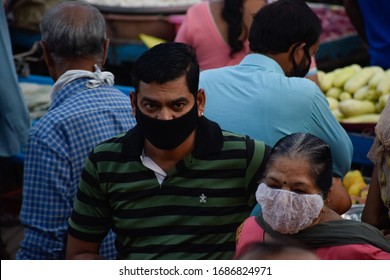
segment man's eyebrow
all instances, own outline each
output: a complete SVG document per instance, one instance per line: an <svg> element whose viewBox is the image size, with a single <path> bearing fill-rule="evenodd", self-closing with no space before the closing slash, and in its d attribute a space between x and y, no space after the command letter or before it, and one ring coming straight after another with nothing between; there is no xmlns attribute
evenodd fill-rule
<svg viewBox="0 0 390 280"><path fill-rule="evenodd" d="M148 102L157 103L159 102L153 99L154 98L146 97L142 97L141 100L141 102Z"/></svg>
<svg viewBox="0 0 390 280"><path fill-rule="evenodd" d="M171 103L185 102L189 102L188 98L184 97L179 97L179 98L171 100L170 99L169 103L173 104ZM141 100L141 102L147 102L156 103L160 103L159 101L149 97L142 97Z"/></svg>
<svg viewBox="0 0 390 280"><path fill-rule="evenodd" d="M188 102L190 101L186 98L184 97L180 97L178 98L170 101L170 103L173 103L184 102Z"/></svg>

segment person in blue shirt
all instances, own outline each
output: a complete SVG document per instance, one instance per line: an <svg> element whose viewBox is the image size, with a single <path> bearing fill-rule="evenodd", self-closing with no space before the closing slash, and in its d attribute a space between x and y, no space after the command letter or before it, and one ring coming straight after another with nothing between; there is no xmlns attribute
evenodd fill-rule
<svg viewBox="0 0 390 280"><path fill-rule="evenodd" d="M44 14L40 26L42 37L41 45L44 57L51 76L55 82L51 95L52 101L48 111L31 130L25 154L23 188L23 198L20 219L25 228L24 236L16 256L17 259L64 259L68 224L79 182L83 165L89 153L96 144L122 133L133 127L136 123L131 106L129 97L114 87L114 78L112 74L100 70L106 60L109 43L106 34L106 27L104 18L97 8L82 1L66 1L55 6ZM107 259L115 259L117 255L114 244L115 235L111 233L103 242L100 253Z"/></svg>
<svg viewBox="0 0 390 280"><path fill-rule="evenodd" d="M348 135L330 111L327 100L317 85L313 82L304 78L309 69L311 58L319 48L319 37L322 30L320 20L304 1L280 0L261 8L254 17L249 36L251 52L237 65L202 71L200 78L200 88L204 89L207 94L207 104L205 110L205 115L217 121L224 129L247 135L272 146L282 137L295 132L310 133L320 138L329 144L331 148L334 162L333 168L334 182L327 204L340 214L346 212L351 206L351 199L341 183L341 179L350 169L353 151L352 143Z"/></svg>
<svg viewBox="0 0 390 280"><path fill-rule="evenodd" d="M28 113L28 109L19 86L14 63L11 45L6 17L3 4L0 8L0 63L1 61L0 74L1 79L0 88L0 157L9 157L15 155L21 151L27 140L30 124L30 119Z"/></svg>
<svg viewBox="0 0 390 280"><path fill-rule="evenodd" d="M390 69L390 22L389 18L390 10L390 2L387 0L344 0L344 5L348 16L360 36L367 45L370 58L370 64L380 66L385 69Z"/></svg>

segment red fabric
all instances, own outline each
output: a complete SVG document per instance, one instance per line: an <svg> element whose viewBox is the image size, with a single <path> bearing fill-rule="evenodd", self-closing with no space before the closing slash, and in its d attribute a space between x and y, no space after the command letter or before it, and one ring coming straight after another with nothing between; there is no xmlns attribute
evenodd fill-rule
<svg viewBox="0 0 390 280"><path fill-rule="evenodd" d="M366 244L351 244L349 245L335 246L319 248L314 251L318 258L324 260L390 260L390 254L374 246ZM252 216L245 220L242 227L237 231L237 240L235 258L239 258L252 244L264 241L264 231L257 223L254 216Z"/></svg>

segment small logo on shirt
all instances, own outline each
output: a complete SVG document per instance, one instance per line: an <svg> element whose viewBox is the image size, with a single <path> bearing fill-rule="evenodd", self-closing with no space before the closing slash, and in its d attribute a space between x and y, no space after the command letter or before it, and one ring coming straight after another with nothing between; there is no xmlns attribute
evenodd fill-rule
<svg viewBox="0 0 390 280"><path fill-rule="evenodd" d="M202 195L199 195L200 200L198 201L201 203L206 203L207 201L207 196L204 194L200 194Z"/></svg>

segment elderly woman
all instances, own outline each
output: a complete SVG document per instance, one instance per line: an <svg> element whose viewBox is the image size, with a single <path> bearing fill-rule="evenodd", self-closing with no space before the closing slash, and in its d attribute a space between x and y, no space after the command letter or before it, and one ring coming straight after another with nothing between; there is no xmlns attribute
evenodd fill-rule
<svg viewBox="0 0 390 280"><path fill-rule="evenodd" d="M292 240L312 250L319 259L347 260L356 259L385 259L390 260L390 245L379 230L365 223L356 221L342 219L341 216L326 206L325 201L332 183L332 158L329 146L322 140L310 134L297 133L284 137L276 143L270 154L265 171L263 180L256 193L256 197L263 210L259 216L248 218L238 230L236 253L238 259L253 244L257 242L274 242L280 240Z"/></svg>

